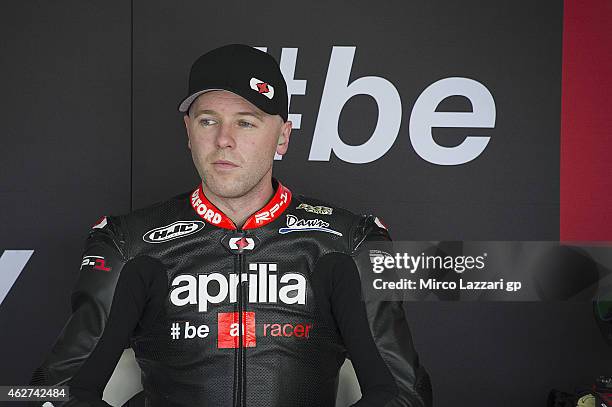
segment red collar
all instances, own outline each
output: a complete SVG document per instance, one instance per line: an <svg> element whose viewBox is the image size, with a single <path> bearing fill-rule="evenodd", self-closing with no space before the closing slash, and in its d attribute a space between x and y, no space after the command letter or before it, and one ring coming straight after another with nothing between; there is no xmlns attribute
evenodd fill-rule
<svg viewBox="0 0 612 407"><path fill-rule="evenodd" d="M257 228L267 224L278 218L283 211L287 208L291 200L291 191L276 180L278 185L273 196L267 204L248 218L245 222L242 228L244 230ZM202 190L202 184L200 184L197 189L192 192L190 201L193 208L202 219L207 222L221 228L236 230L237 228L233 221L222 212L206 198Z"/></svg>

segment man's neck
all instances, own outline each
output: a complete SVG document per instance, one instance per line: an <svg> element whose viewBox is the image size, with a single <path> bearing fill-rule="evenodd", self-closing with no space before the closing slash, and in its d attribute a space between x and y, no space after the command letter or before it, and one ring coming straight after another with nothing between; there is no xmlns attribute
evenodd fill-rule
<svg viewBox="0 0 612 407"><path fill-rule="evenodd" d="M229 198L221 197L213 193L208 188L206 184L202 183L202 190L207 199L233 221L237 228L241 228L247 219L254 213L265 205L272 197L274 193L271 178L263 180L244 195L236 198Z"/></svg>

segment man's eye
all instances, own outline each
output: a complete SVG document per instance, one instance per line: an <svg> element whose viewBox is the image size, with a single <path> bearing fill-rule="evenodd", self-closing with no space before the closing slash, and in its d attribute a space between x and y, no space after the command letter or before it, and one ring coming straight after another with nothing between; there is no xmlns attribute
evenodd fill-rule
<svg viewBox="0 0 612 407"><path fill-rule="evenodd" d="M248 128L255 127L252 123L242 120L240 121L239 122L239 126L242 127Z"/></svg>
<svg viewBox="0 0 612 407"><path fill-rule="evenodd" d="M199 124L203 126L208 126L213 125L215 121L211 119L204 118L199 120Z"/></svg>

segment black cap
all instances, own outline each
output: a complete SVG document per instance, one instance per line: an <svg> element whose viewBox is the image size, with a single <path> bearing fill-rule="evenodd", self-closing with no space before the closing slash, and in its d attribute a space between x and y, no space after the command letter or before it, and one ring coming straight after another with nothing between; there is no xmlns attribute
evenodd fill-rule
<svg viewBox="0 0 612 407"><path fill-rule="evenodd" d="M265 52L243 44L231 44L214 49L199 57L193 64L190 70L188 96L180 102L178 108L179 112L187 112L192 102L200 95L208 91L217 90L225 90L230 91L244 98L268 114L279 115L286 121L288 117L288 103L287 86L278 64L274 58Z"/></svg>

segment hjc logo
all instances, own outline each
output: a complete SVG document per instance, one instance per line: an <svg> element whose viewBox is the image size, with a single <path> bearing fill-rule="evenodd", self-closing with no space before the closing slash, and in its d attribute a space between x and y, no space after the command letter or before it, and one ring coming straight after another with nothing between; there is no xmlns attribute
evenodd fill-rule
<svg viewBox="0 0 612 407"><path fill-rule="evenodd" d="M178 221L169 225L160 227L150 230L143 235L143 240L148 243L161 243L190 235L199 231L204 227L204 223L200 221Z"/></svg>
<svg viewBox="0 0 612 407"><path fill-rule="evenodd" d="M316 122L308 161L329 161L332 153L345 162L360 164L372 162L385 155L394 143L399 133L402 116L402 109L400 95L394 85L385 78L374 76L365 76L349 82L356 47L333 46ZM496 116L495 102L489 90L478 81L463 77L448 77L430 84L416 99L409 120L409 139L416 153L424 160L437 165L458 165L470 162L483 153L490 140L490 136L474 136L467 134L463 142L453 148L437 144L432 135L432 128L494 128ZM370 95L378 106L378 119L371 137L361 145L349 145L343 142L338 132L339 117L346 102L355 95ZM294 78L298 48L282 48L280 60L280 67L288 87L289 105L292 95L306 95L307 80ZM461 96L468 99L472 106L472 112L436 112L438 105L445 99L452 96ZM290 114L289 118L293 123L293 128L299 129L301 124L301 114ZM265 52L268 47L255 47ZM276 155L274 159L281 160L282 156Z"/></svg>

